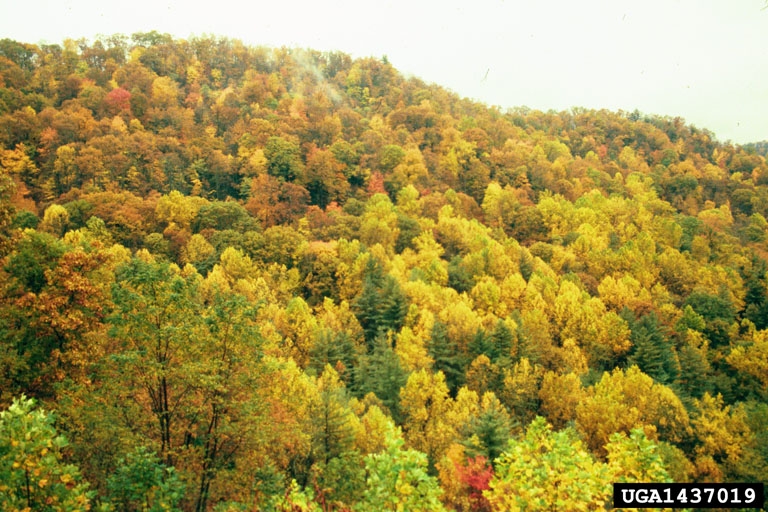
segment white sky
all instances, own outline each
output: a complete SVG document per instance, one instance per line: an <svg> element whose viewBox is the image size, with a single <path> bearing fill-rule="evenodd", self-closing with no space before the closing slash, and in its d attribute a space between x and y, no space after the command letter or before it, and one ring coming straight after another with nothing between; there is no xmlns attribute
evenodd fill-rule
<svg viewBox="0 0 768 512"><path fill-rule="evenodd" d="M386 55L398 70L444 86L460 94L501 108L523 106L544 110L561 110L576 106L680 116L693 125L713 131L719 140L741 143L768 139L768 11L765 0L472 0L373 0L278 0L243 2L228 0L198 1L157 0L89 1L0 0L0 36L33 43L60 43L66 38L92 38L96 35L156 30L182 38L208 33L235 38L252 45L308 47L319 50L339 50L357 57Z"/></svg>

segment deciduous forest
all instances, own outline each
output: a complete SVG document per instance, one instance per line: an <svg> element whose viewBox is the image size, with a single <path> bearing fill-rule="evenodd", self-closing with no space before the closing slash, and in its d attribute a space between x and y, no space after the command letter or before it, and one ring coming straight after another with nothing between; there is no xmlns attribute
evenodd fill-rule
<svg viewBox="0 0 768 512"><path fill-rule="evenodd" d="M678 118L575 108L561 112L489 107L398 72L386 57L354 59L342 53L255 47L219 37L180 39L154 32L41 45L0 40L0 510L219 511L416 511L599 510L610 506L612 482L766 482L768 467L768 171L763 145L738 146Z"/></svg>

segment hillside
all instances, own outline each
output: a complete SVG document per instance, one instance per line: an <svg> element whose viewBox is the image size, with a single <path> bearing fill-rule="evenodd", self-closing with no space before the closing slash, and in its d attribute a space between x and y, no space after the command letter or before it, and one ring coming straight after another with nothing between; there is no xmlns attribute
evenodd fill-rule
<svg viewBox="0 0 768 512"><path fill-rule="evenodd" d="M352 59L341 53L251 47L223 38L176 39L155 32L43 46L0 40L0 410L0 508L9 510L49 502L127 510L384 510L500 510L557 503L569 510L607 502L614 481L763 482L768 474L768 221L768 164L759 150L718 142L715 135L674 118L574 108L566 112L490 108L398 72L385 58Z"/></svg>

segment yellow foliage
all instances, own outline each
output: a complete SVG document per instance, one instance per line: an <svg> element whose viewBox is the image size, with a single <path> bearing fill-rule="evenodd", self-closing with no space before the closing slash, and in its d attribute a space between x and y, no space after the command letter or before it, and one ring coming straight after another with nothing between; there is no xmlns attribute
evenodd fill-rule
<svg viewBox="0 0 768 512"><path fill-rule="evenodd" d="M544 371L542 367L537 364L531 364L528 358L524 357L510 369L504 371L503 389L499 398L522 423L528 423L536 414L538 406L538 392Z"/></svg>
<svg viewBox="0 0 768 512"><path fill-rule="evenodd" d="M548 370L543 377L539 394L539 398L541 402L541 410L546 416L549 422L557 429L565 427L567 423L576 418L576 406L587 397L587 393L582 386L579 376L573 373L559 374Z"/></svg>
<svg viewBox="0 0 768 512"><path fill-rule="evenodd" d="M401 408L404 416L403 427L405 440L409 446L426 454L434 461L439 461L457 434L454 426L447 421L454 404L450 397L443 373L439 372L434 374L424 369L411 373L406 384L400 391Z"/></svg>
<svg viewBox="0 0 768 512"><path fill-rule="evenodd" d="M482 354L473 360L466 372L466 381L467 387L481 395L493 387L495 381L499 378L501 370L497 365L493 364L486 355Z"/></svg>
<svg viewBox="0 0 768 512"><path fill-rule="evenodd" d="M408 372L431 368L434 361L429 355L426 346L427 340L421 336L415 334L411 327L404 326L397 338L397 342L395 348L395 352L398 356L401 364Z"/></svg>
<svg viewBox="0 0 768 512"><path fill-rule="evenodd" d="M436 465L441 488L444 492L443 497L443 501L451 505L454 510L470 510L471 504L468 493L466 491L466 485L461 482L456 467L464 464L467 458L464 447L460 444L456 443L452 443L446 451L444 456Z"/></svg>
<svg viewBox="0 0 768 512"><path fill-rule="evenodd" d="M728 363L739 371L752 376L758 380L762 385L767 395L768 393L768 330L764 330L751 333L752 337L751 344L736 346L725 359Z"/></svg>
<svg viewBox="0 0 768 512"><path fill-rule="evenodd" d="M706 392L700 400L693 400L696 411L692 420L693 431L699 443L695 450L699 458L716 458L727 459L731 462L736 462L741 458L744 448L751 441L752 433L746 422L746 413L741 406L725 406L721 394L714 397Z"/></svg>
<svg viewBox="0 0 768 512"><path fill-rule="evenodd" d="M619 432L629 433L633 428L643 428L648 436L653 439L660 438L679 443L690 431L690 421L685 408L679 398L668 387L654 382L651 378L634 366L625 371L617 368L611 373L605 372L601 380L589 389L589 395L576 406L576 426L585 438L588 446L597 453L604 454L604 447L612 433Z"/></svg>
<svg viewBox="0 0 768 512"><path fill-rule="evenodd" d="M184 248L181 260L183 262L198 263L203 261L215 253L215 249L201 234L194 234L189 240Z"/></svg>
<svg viewBox="0 0 768 512"><path fill-rule="evenodd" d="M394 430L395 426L391 419L376 405L371 405L360 419L361 428L358 432L355 442L355 447L363 454L379 453L387 446L387 433Z"/></svg>

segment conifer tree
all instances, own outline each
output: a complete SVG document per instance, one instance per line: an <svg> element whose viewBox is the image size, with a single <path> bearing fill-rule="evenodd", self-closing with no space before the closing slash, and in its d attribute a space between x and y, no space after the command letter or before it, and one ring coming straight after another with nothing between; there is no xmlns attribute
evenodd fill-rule
<svg viewBox="0 0 768 512"><path fill-rule="evenodd" d="M630 323L631 333L630 338L633 344L633 349L629 359L629 365L636 365L645 373L661 383L666 384L673 382L679 376L680 370L676 352L671 341L664 335L654 312Z"/></svg>
<svg viewBox="0 0 768 512"><path fill-rule="evenodd" d="M385 334L390 330L397 332L402 327L408 307L407 300L394 277L384 273L381 263L374 258L370 258L367 263L362 290L353 303L354 312L364 331L369 350L373 348L373 341L377 336Z"/></svg>
<svg viewBox="0 0 768 512"><path fill-rule="evenodd" d="M483 329L478 329L477 331L468 345L469 354L473 359L480 355L484 355L491 359L493 355L493 347L491 339Z"/></svg>
<svg viewBox="0 0 768 512"><path fill-rule="evenodd" d="M464 358L455 342L450 338L446 324L440 321L435 321L432 330L430 339L428 345L428 351L430 356L434 361L433 368L435 372L442 371L446 378L446 382L453 397L460 386L464 384L465 379L464 368Z"/></svg>
<svg viewBox="0 0 768 512"><path fill-rule="evenodd" d="M499 319L491 335L492 345L492 349L491 360L502 368L510 366L512 359L512 355L513 339L514 335L507 325L503 320Z"/></svg>
<svg viewBox="0 0 768 512"><path fill-rule="evenodd" d="M493 465L495 461L506 449L512 426L512 421L505 408L494 394L490 392L485 394L482 398L481 408L479 414L471 420L467 428L468 438L461 444L465 445L467 456L474 457L482 456Z"/></svg>
<svg viewBox="0 0 768 512"><path fill-rule="evenodd" d="M389 410L393 419L400 421L399 393L401 388L405 385L408 375L401 365L398 357L392 348L391 342L387 337L380 335L375 339L372 353L361 357L358 365L355 369L354 375L353 390L358 397L362 397L369 393L374 393Z"/></svg>

